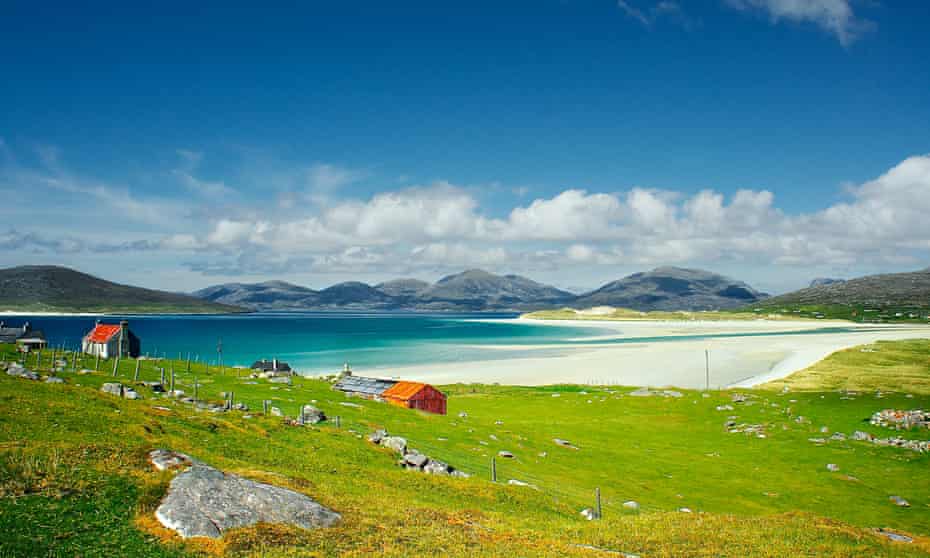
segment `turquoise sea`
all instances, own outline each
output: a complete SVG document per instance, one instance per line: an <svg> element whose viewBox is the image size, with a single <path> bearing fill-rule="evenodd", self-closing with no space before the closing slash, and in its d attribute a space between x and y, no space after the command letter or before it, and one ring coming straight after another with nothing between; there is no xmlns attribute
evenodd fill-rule
<svg viewBox="0 0 930 558"><path fill-rule="evenodd" d="M278 358L302 373L324 373L340 369L345 361L358 370L380 370L384 373L397 366L484 360L527 356L525 351L497 351L481 347L496 344L518 345L557 344L581 337L603 334L603 330L595 328L559 327L520 323L486 321L493 318L514 318L515 314L481 315L435 315L388 313L367 314L297 313L257 313L241 315L182 316L126 316L133 331L140 337L144 354L198 359L202 361L217 362L217 346L222 343L223 362L227 365L248 365L261 358ZM34 329L42 329L52 346L78 347L83 335L93 327L97 318L85 316L3 316L2 320L12 326L29 321ZM101 318L106 323L117 323L120 317L109 316Z"/></svg>

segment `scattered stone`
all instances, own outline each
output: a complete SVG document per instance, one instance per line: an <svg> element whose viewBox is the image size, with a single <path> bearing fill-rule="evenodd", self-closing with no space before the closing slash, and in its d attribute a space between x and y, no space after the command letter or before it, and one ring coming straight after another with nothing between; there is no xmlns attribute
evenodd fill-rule
<svg viewBox="0 0 930 558"><path fill-rule="evenodd" d="M593 509L589 508L584 508L586 509L581 510L580 515L581 515L586 519L590 521L595 519L596 515Z"/></svg>
<svg viewBox="0 0 930 558"><path fill-rule="evenodd" d="M379 429L374 432L368 436L368 441L375 444L380 444L387 435L387 431L383 429Z"/></svg>
<svg viewBox="0 0 930 558"><path fill-rule="evenodd" d="M390 449L399 454L404 455L407 451L407 442L405 438L394 436L384 436L381 441L381 445Z"/></svg>
<svg viewBox="0 0 930 558"><path fill-rule="evenodd" d="M269 409L270 414L273 416L279 417L283 417L284 415L280 408L273 406Z"/></svg>
<svg viewBox="0 0 930 558"><path fill-rule="evenodd" d="M36 381L40 380L40 376L36 373L23 367L23 366L17 363L10 364L6 371L7 375Z"/></svg>
<svg viewBox="0 0 930 558"><path fill-rule="evenodd" d="M716 407L717 412L718 411L730 411L734 410L734 407L730 405L726 404L727 405L720 405Z"/></svg>
<svg viewBox="0 0 930 558"><path fill-rule="evenodd" d="M282 377L273 377L268 379L268 383L282 384L286 384L291 385L292 381L290 377L286 377L280 376Z"/></svg>
<svg viewBox="0 0 930 558"><path fill-rule="evenodd" d="M895 542L908 543L914 542L912 538L908 536L880 528L875 531L880 536L885 537Z"/></svg>
<svg viewBox="0 0 930 558"><path fill-rule="evenodd" d="M503 450L502 450L498 452L498 456L504 458L513 459L514 457L513 453L509 451Z"/></svg>
<svg viewBox="0 0 930 558"><path fill-rule="evenodd" d="M556 438L552 441L556 444L563 447L575 450L578 450L579 448L570 442L563 439Z"/></svg>
<svg viewBox="0 0 930 558"><path fill-rule="evenodd" d="M844 433L838 432L832 435L830 439L834 441L845 441L847 437Z"/></svg>
<svg viewBox="0 0 930 558"><path fill-rule="evenodd" d="M48 383L61 384L65 383L64 379L56 376L50 376L46 378L45 383Z"/></svg>
<svg viewBox="0 0 930 558"><path fill-rule="evenodd" d="M451 469L448 464L442 462L437 460L430 459L423 467L423 472L428 474L441 475L449 475Z"/></svg>
<svg viewBox="0 0 930 558"><path fill-rule="evenodd" d="M833 472L838 472L840 469L838 465L831 463L830 463L826 465L827 470Z"/></svg>
<svg viewBox="0 0 930 558"><path fill-rule="evenodd" d="M514 486L526 487L531 488L535 490L539 490L537 486L531 484L517 479L510 479L506 484Z"/></svg>
<svg viewBox="0 0 930 558"><path fill-rule="evenodd" d="M118 397L122 397L123 386L119 383L112 383L108 382L103 384L100 389L101 392L107 393Z"/></svg>
<svg viewBox="0 0 930 558"><path fill-rule="evenodd" d="M318 408L312 405L304 405L302 408L302 419L305 424L317 424L326 420L326 415Z"/></svg>
<svg viewBox="0 0 930 558"><path fill-rule="evenodd" d="M156 449L148 453L149 460L157 471L161 471L178 469L188 467L200 462L195 460L186 454L164 449Z"/></svg>
<svg viewBox="0 0 930 558"><path fill-rule="evenodd" d="M809 438L808 441L817 444L824 444L828 441L823 438Z"/></svg>
<svg viewBox="0 0 930 558"><path fill-rule="evenodd" d="M503 421L501 420L496 420L495 423L495 425L499 425L497 426L503 425Z"/></svg>
<svg viewBox="0 0 930 558"><path fill-rule="evenodd" d="M342 406L356 408L361 408L362 406L358 404L350 402L340 402L339 404Z"/></svg>
<svg viewBox="0 0 930 558"><path fill-rule="evenodd" d="M307 496L287 489L253 481L197 463L178 475L172 481L164 498L154 514L162 525L177 532L182 538L199 537L219 538L229 529L251 525L261 522L265 523L293 525L307 529L331 526L341 518L339 514L322 506Z"/></svg>
<svg viewBox="0 0 930 558"><path fill-rule="evenodd" d="M870 441L874 439L874 436L868 433L860 431L855 431L852 436L852 439L858 441Z"/></svg>
<svg viewBox="0 0 930 558"><path fill-rule="evenodd" d="M747 399L746 395L744 394L738 393L734 393L731 398L734 403L744 403Z"/></svg>
<svg viewBox="0 0 930 558"><path fill-rule="evenodd" d="M462 411L458 413L458 416L461 418L467 418L468 414L466 413L468 412Z"/></svg>
<svg viewBox="0 0 930 558"><path fill-rule="evenodd" d="M637 511L641 510L640 509L640 505L638 502L634 501L630 500L632 501L627 501L622 504L623 508L630 510Z"/></svg>
<svg viewBox="0 0 930 558"><path fill-rule="evenodd" d="M682 508L678 508L678 511L682 513L693 513L691 509L686 507L680 507Z"/></svg>
<svg viewBox="0 0 930 558"><path fill-rule="evenodd" d="M895 495L889 496L889 500L893 502L896 506L903 507L910 507L910 503L902 497Z"/></svg>
<svg viewBox="0 0 930 558"><path fill-rule="evenodd" d="M559 393L553 393L551 396L551 397L556 398L560 397L561 394Z"/></svg>
<svg viewBox="0 0 930 558"><path fill-rule="evenodd" d="M916 410L904 410L886 409L873 414L870 420L870 424L887 428L892 428L896 430L918 428L930 428L930 411Z"/></svg>
<svg viewBox="0 0 930 558"><path fill-rule="evenodd" d="M423 468L424 464L425 466L429 460L427 456L414 451L415 452L408 453L403 456L403 465L416 468Z"/></svg>

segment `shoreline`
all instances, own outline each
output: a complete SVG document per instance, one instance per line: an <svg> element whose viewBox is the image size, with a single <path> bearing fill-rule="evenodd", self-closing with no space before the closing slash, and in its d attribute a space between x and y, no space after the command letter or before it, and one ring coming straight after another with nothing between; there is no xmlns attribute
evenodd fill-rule
<svg viewBox="0 0 930 558"><path fill-rule="evenodd" d="M568 326L613 330L603 335L579 338L582 343L494 346L496 350L556 351L557 355L527 356L481 361L393 367L390 375L439 384L470 383L497 383L504 385L599 384L644 387L673 387L697 389L707 387L705 352L710 357L710 388L747 388L786 377L810 366L840 350L881 340L895 340L930 337L930 327L919 325L882 324L860 324L838 321L756 321L710 322L682 321L627 322L586 320L537 320L517 318L493 321L537 324L541 326ZM630 338L629 343L610 343L610 340ZM816 331L841 327L846 331ZM715 334L723 336L704 338L698 336Z"/></svg>

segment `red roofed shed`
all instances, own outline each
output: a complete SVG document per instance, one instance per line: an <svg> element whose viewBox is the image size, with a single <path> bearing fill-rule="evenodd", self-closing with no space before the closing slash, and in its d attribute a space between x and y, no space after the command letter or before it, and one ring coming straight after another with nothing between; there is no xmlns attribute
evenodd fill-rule
<svg viewBox="0 0 930 558"><path fill-rule="evenodd" d="M422 410L428 412L446 415L446 395L430 385L416 382L399 381L381 394L382 398L389 403L402 407Z"/></svg>

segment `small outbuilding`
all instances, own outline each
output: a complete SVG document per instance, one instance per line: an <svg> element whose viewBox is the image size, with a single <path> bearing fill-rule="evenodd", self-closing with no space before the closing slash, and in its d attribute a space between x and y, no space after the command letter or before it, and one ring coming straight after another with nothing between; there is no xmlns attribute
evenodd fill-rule
<svg viewBox="0 0 930 558"><path fill-rule="evenodd" d="M288 363L275 358L271 360L263 359L255 362L251 365L251 369L255 371L267 373L290 375L292 374L292 370Z"/></svg>
<svg viewBox="0 0 930 558"><path fill-rule="evenodd" d="M0 322L0 343L16 344L20 351L25 352L42 349L48 346L46 337L42 331L32 329L29 322L25 322L22 326L16 327L7 327L4 322Z"/></svg>
<svg viewBox="0 0 930 558"><path fill-rule="evenodd" d="M104 358L118 357L130 357L135 358L139 356L141 351L141 344L139 339L128 327L128 321L123 320L116 324L103 324L98 319L94 328L82 338L82 351L87 354Z"/></svg>
<svg viewBox="0 0 930 558"><path fill-rule="evenodd" d="M446 395L432 386L424 383L365 377L350 375L345 375L334 384L334 389L342 392L349 396L354 396L383 402L406 408L416 409L432 413L445 415L447 411L446 402Z"/></svg>

